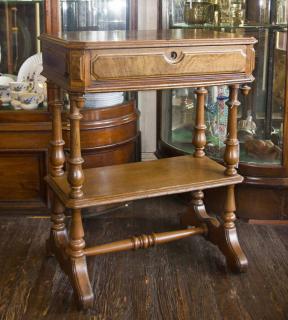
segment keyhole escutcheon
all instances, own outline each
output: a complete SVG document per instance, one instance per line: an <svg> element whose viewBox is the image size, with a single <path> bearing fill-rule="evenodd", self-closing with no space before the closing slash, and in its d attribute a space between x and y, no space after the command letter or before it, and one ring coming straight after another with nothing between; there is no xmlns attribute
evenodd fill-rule
<svg viewBox="0 0 288 320"><path fill-rule="evenodd" d="M177 52L173 51L170 53L171 60L172 59L174 60L177 59L178 55Z"/></svg>

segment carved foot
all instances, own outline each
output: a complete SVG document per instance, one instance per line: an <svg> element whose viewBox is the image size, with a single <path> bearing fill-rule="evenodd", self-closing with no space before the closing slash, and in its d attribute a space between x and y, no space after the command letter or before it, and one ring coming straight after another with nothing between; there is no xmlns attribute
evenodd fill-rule
<svg viewBox="0 0 288 320"><path fill-rule="evenodd" d="M77 300L78 306L83 309L87 309L93 306L94 297L91 285L88 274L86 256L84 252L85 246L84 235L84 231L82 222L81 209L72 209L72 217L70 229L70 234L69 245L67 249L69 268L68 274L73 287L75 296Z"/></svg>
<svg viewBox="0 0 288 320"><path fill-rule="evenodd" d="M52 230L50 237L47 241L46 246L47 249L50 254L55 256L61 268L68 276L71 284L73 288L74 294L79 308L83 309L87 309L93 306L94 297L91 286L88 274L87 265L85 256L74 258L69 255L69 247L68 238L66 230L58 231Z"/></svg>
<svg viewBox="0 0 288 320"><path fill-rule="evenodd" d="M49 238L46 243L46 247L49 254L55 256L61 268L68 276L71 284L73 288L74 294L79 308L83 309L87 309L93 306L94 297L91 286L88 274L87 265L85 256L75 258L70 256L69 244L66 230L58 231L52 230Z"/></svg>
<svg viewBox="0 0 288 320"><path fill-rule="evenodd" d="M227 262L228 267L234 272L246 272L248 267L248 261L239 243L236 228L228 229L222 225L218 228L213 228L215 227L210 225L208 228L208 240L214 244L218 246L218 247L225 257Z"/></svg>
<svg viewBox="0 0 288 320"><path fill-rule="evenodd" d="M181 217L181 222L187 226L195 226L199 227L205 225L207 229L207 233L205 235L206 239L211 242L218 247L225 257L227 262L228 267L235 272L245 272L248 266L248 262L246 257L240 246L238 239L236 228L234 222L234 216L231 215L231 219L233 220L233 224L227 217L227 211L225 215L227 221L221 222L217 219L208 215L205 208L203 200L204 196L203 192L197 191L192 194L192 199L191 204L186 214Z"/></svg>
<svg viewBox="0 0 288 320"><path fill-rule="evenodd" d="M240 246L238 239L235 223L236 218L235 213L236 209L235 200L235 185L231 185L227 187L227 191L224 212L222 216L223 221L219 230L217 237L217 239L213 239L216 243L226 258L229 266L233 271L244 272L246 271L248 266L248 262L246 257Z"/></svg>
<svg viewBox="0 0 288 320"><path fill-rule="evenodd" d="M86 258L87 257L83 256L78 258L69 258L70 269L69 272L69 278L71 282L74 292L75 297L79 308L84 309L88 309L93 307L94 296L89 278L88 274Z"/></svg>
<svg viewBox="0 0 288 320"><path fill-rule="evenodd" d="M62 270L66 273L68 272L67 267L67 262L68 256L67 258L66 250L68 246L68 238L66 229L63 230L59 231L61 230L55 231L57 230L51 230L50 237L46 242L46 252L48 256L55 256Z"/></svg>
<svg viewBox="0 0 288 320"><path fill-rule="evenodd" d="M248 263L247 259L239 243L237 233L236 227L232 228L227 228L221 223L217 219L217 224L214 219L212 220L206 220L208 231L206 237L206 239L218 247L224 256L225 256L228 267L234 272L247 272Z"/></svg>

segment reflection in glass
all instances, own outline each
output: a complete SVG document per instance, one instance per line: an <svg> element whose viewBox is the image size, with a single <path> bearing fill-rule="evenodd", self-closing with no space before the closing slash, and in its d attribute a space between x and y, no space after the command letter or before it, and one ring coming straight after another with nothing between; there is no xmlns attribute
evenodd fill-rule
<svg viewBox="0 0 288 320"><path fill-rule="evenodd" d="M277 0L276 3L276 23L279 24L288 24L288 1L286 0Z"/></svg>
<svg viewBox="0 0 288 320"><path fill-rule="evenodd" d="M195 123L196 103L196 95L194 94L195 88L187 88L185 89L176 89L172 91L171 119L168 122L167 119L162 118L162 135L167 143L187 152L193 152L192 140L193 136L192 135ZM205 104L206 133L207 141L206 150L207 154L215 158L221 158L224 152L226 136L226 130L228 114L228 109L226 105L229 94L228 86L214 86L208 88L208 93ZM171 123L171 128L166 125ZM165 112L165 114L169 114L169 112Z"/></svg>
<svg viewBox="0 0 288 320"><path fill-rule="evenodd" d="M170 26L176 27L179 26L209 26L236 26L265 24L269 24L271 4L270 4L271 0L191 0L187 1L183 0L169 0L169 14ZM276 1L277 13L277 23L282 24L287 23L287 17L288 13L287 4L287 0L272 0Z"/></svg>
<svg viewBox="0 0 288 320"><path fill-rule="evenodd" d="M252 25L257 24L255 25L259 24L262 25L269 24L270 16L271 0L246 0L246 23L247 25L252 24Z"/></svg>
<svg viewBox="0 0 288 320"><path fill-rule="evenodd" d="M62 28L63 31L78 31L87 30L91 31L96 30L126 30L128 25L127 20L127 0L102 0L74 1L66 0L61 2Z"/></svg>
<svg viewBox="0 0 288 320"><path fill-rule="evenodd" d="M245 20L245 11L246 9L245 4L245 0L219 0L220 20L220 25L223 26L227 25L232 26L239 26L244 24Z"/></svg>

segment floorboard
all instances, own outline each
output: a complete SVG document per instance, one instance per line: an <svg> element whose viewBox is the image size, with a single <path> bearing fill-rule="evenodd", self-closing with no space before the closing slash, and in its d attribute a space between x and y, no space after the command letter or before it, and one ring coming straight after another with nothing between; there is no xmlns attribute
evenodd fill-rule
<svg viewBox="0 0 288 320"><path fill-rule="evenodd" d="M45 258L45 241L49 233L49 218L3 217L0 223L0 320L28 319L79 320L85 319L106 320L144 320L148 319L183 320L220 320L224 319L243 320L249 319L262 320L288 319L288 226L250 225L243 222L238 222L239 238L249 261L249 270L247 274L235 275L228 271L223 258L218 249L198 236L146 250L105 255L87 259L95 297L94 309L84 312L77 310L70 285L53 258ZM87 244L93 245L121 239L140 234L172 230L178 227L179 215L187 209L176 197L163 197L134 202L108 214L85 219L86 237Z"/></svg>

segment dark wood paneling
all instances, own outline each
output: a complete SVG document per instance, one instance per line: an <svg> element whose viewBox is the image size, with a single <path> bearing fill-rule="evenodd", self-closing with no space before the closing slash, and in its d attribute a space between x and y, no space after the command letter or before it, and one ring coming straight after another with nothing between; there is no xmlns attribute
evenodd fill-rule
<svg viewBox="0 0 288 320"><path fill-rule="evenodd" d="M139 159L137 153L136 146L138 142L137 136L136 138L126 143L122 143L118 146L97 151L93 150L88 150L83 152L84 164L83 168L91 168L105 165L106 166L123 163L138 161Z"/></svg>
<svg viewBox="0 0 288 320"><path fill-rule="evenodd" d="M47 173L46 158L47 156L45 151L35 151L30 152L26 151L20 152L18 151L0 152L0 177L1 175L0 184L0 202L17 202L21 207L21 202L40 202L44 207L46 202L46 185L42 178Z"/></svg>
<svg viewBox="0 0 288 320"><path fill-rule="evenodd" d="M32 149L47 148L50 138L50 133L49 131L45 132L38 131L32 132L34 131L27 132L23 131L13 132L1 132L1 129L0 132L0 136L1 134L0 143L0 149L13 149L17 150Z"/></svg>
<svg viewBox="0 0 288 320"><path fill-rule="evenodd" d="M252 219L257 220L288 220L288 192L286 188L278 189L274 187L252 186L241 184L236 187L236 206L237 208L236 213L238 217L248 220ZM209 190L205 191L206 206L215 213L219 213L223 212L222 202L225 198L225 194L226 190L221 189Z"/></svg>

